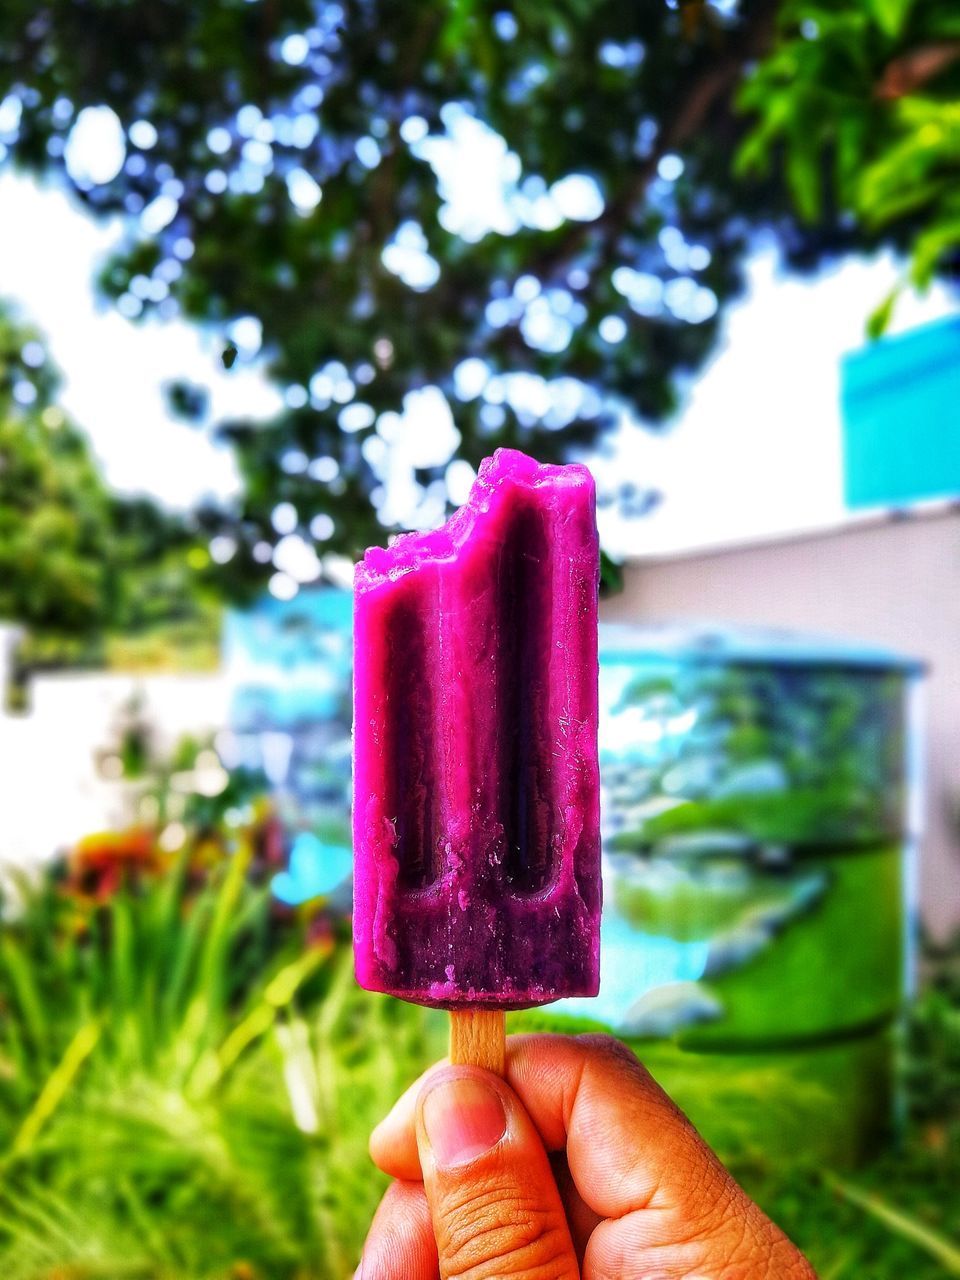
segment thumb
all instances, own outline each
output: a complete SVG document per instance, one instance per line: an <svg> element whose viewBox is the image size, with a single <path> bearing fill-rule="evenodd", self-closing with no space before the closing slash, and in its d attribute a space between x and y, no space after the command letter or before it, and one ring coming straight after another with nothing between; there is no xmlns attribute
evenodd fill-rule
<svg viewBox="0 0 960 1280"><path fill-rule="evenodd" d="M578 1280L579 1271L564 1210L543 1144L522 1104L504 1081L476 1067L448 1067L430 1076L418 1100L416 1130L421 1167L436 1240L442 1280L492 1280L501 1276L519 1280Z"/></svg>

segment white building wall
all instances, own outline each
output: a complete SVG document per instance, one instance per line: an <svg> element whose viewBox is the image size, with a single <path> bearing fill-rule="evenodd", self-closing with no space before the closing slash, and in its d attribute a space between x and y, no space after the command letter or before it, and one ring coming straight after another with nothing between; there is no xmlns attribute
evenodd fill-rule
<svg viewBox="0 0 960 1280"><path fill-rule="evenodd" d="M852 525L803 538L634 563L626 568L625 592L604 605L603 616L608 621L702 622L785 627L884 646L930 664L925 693L922 754L925 758L924 835L920 868L920 897L924 918L938 935L960 922L960 513L955 510L901 520Z"/></svg>
<svg viewBox="0 0 960 1280"><path fill-rule="evenodd" d="M161 754L169 751L186 733L201 738L226 724L232 687L223 675L168 674L137 676L115 673L57 673L38 676L30 682L28 709L13 714L0 706L0 867L35 865L85 834L125 825L131 820L128 785L104 776L99 767L103 755L117 746L117 728L126 708L137 699ZM0 631L0 689L5 688L4 654L9 659L10 648Z"/></svg>

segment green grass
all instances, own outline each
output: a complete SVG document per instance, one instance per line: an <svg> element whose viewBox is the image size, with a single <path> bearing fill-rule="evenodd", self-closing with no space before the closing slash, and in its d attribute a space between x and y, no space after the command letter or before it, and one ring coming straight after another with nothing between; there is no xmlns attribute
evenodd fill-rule
<svg viewBox="0 0 960 1280"><path fill-rule="evenodd" d="M383 1183L365 1155L368 1130L426 1063L442 1053L443 1018L358 991L348 948L310 949L296 927L278 933L264 893L246 883L244 854L236 854L212 884L192 899L177 874L93 913L89 927L76 933L72 906L49 887L31 896L23 916L4 930L0 976L0 1272L5 1280L109 1280L132 1277L168 1280L261 1277L329 1280L350 1275Z"/></svg>
<svg viewBox="0 0 960 1280"><path fill-rule="evenodd" d="M350 1276L383 1182L365 1155L368 1131L425 1064L444 1052L444 1016L358 991L345 936L334 946L310 946L304 922L276 919L264 890L249 883L246 851L240 850L198 891L180 869L98 907L83 906L48 882L27 893L0 936L0 1276L7 1280L338 1280ZM929 1106L901 1149L853 1173L831 1174L824 1161L811 1161L804 1126L795 1119L823 1081L797 1078L789 1092L777 1092L764 1062L729 1064L704 1074L691 1054L682 1066L651 1062L765 1207L811 1255L822 1279L923 1280L953 1274L960 1231L960 1132L952 1083L960 1066L959 984L930 993L915 1030L912 1075ZM789 1136L775 1157L757 1125L758 1114ZM517 1025L536 1025L533 1013L517 1019Z"/></svg>

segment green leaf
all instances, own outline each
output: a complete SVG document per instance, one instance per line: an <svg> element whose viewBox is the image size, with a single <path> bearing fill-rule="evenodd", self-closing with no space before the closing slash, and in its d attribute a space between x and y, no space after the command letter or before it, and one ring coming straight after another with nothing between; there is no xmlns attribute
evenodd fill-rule
<svg viewBox="0 0 960 1280"><path fill-rule="evenodd" d="M600 565L600 595L604 598L617 594L623 590L624 581L623 568L622 564L612 559L605 551L601 550Z"/></svg>
<svg viewBox="0 0 960 1280"><path fill-rule="evenodd" d="M868 7L875 22L888 37L895 39L901 34L907 17L913 5L913 0L868 0Z"/></svg>
<svg viewBox="0 0 960 1280"><path fill-rule="evenodd" d="M792 198L798 213L802 220L809 223L816 222L821 210L821 183L819 151L815 149L808 149L806 142L800 143L794 141L791 145L788 153L786 166L787 178Z"/></svg>
<svg viewBox="0 0 960 1280"><path fill-rule="evenodd" d="M867 226L880 227L915 210L935 208L939 197L948 189L948 179L938 179L924 183L914 183L888 186L886 190L877 191L872 203L868 204L864 200L861 205L862 215Z"/></svg>
<svg viewBox="0 0 960 1280"><path fill-rule="evenodd" d="M25 1030L34 1043L35 1051L41 1051L47 1041L49 1026L46 1010L37 985L38 974L30 962L30 957L12 937L5 937L0 944L0 955L3 961L3 966Z"/></svg>
<svg viewBox="0 0 960 1280"><path fill-rule="evenodd" d="M945 1269L945 1273L952 1276L960 1276L960 1246L920 1220L889 1204L874 1194L827 1174L824 1178L825 1182L842 1197L871 1215L896 1234L909 1241L935 1258Z"/></svg>
<svg viewBox="0 0 960 1280"><path fill-rule="evenodd" d="M960 217L953 217L944 222L934 226L919 236L915 244L911 270L911 277L918 288L924 289L930 285L941 261L949 253L960 248Z"/></svg>
<svg viewBox="0 0 960 1280"><path fill-rule="evenodd" d="M80 1067L96 1046L102 1030L97 1022L91 1022L80 1026L67 1048L62 1058L45 1082L35 1103L21 1125L12 1145L11 1154L16 1157L25 1154L34 1143L40 1131L49 1120L66 1095Z"/></svg>
<svg viewBox="0 0 960 1280"><path fill-rule="evenodd" d="M902 284L898 284L871 313L867 320L866 329L867 335L870 340L877 340L884 334L889 326L894 308L902 289Z"/></svg>

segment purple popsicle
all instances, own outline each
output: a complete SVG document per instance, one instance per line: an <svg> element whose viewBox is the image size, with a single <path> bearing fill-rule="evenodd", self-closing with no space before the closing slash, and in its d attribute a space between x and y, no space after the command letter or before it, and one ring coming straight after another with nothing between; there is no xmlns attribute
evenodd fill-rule
<svg viewBox="0 0 960 1280"><path fill-rule="evenodd" d="M354 939L357 979L365 988L444 1008L520 1008L598 991L600 917L597 604L599 556L593 479L584 466L543 466L518 451L500 449L482 464L468 501L439 531L400 536L389 549L370 548L355 575Z"/></svg>

